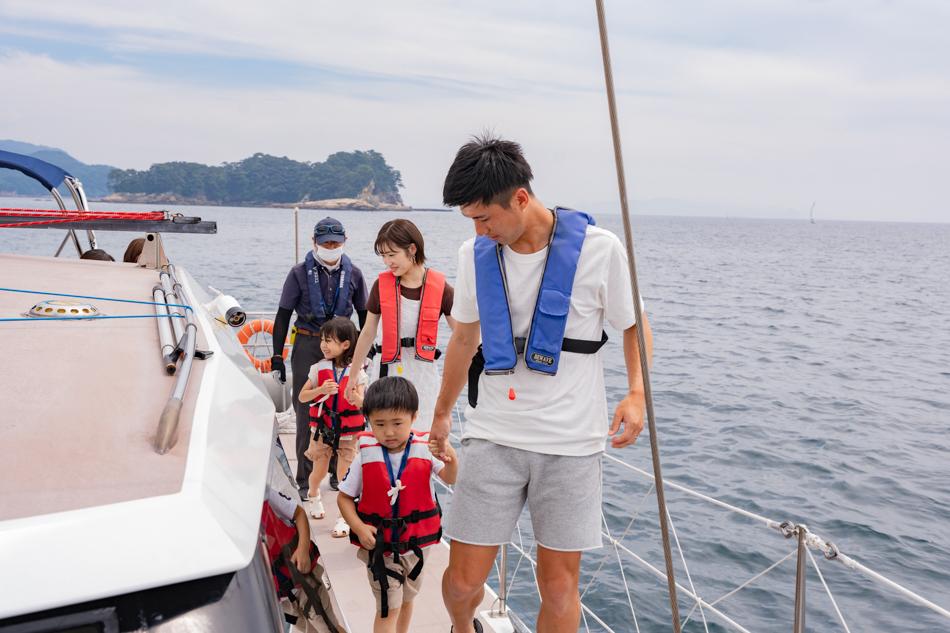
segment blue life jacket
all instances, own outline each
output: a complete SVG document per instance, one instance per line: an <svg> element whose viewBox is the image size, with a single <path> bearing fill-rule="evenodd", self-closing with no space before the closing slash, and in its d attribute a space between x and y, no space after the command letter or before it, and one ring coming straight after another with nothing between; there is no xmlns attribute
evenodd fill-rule
<svg viewBox="0 0 950 633"><path fill-rule="evenodd" d="M475 407L478 374L508 374L513 372L519 355L523 354L525 364L529 369L550 375L557 374L561 351L591 354L596 353L608 339L604 332L599 342L564 338L577 264L588 226L594 224L594 219L587 213L556 207L554 227L547 254L539 290L527 338L517 338L513 335L502 247L488 237L478 236L474 244L476 291L482 337L482 345L471 366L469 376L469 401ZM475 395L473 399L473 379Z"/></svg>
<svg viewBox="0 0 950 633"><path fill-rule="evenodd" d="M311 315L306 315L305 320L314 324L318 327L335 316L350 316L353 312L351 282L353 266L349 257L344 253L341 258L339 278L334 291L334 298L331 305L327 305L318 278L317 264L315 254L311 251L306 254L304 265L307 279Z"/></svg>

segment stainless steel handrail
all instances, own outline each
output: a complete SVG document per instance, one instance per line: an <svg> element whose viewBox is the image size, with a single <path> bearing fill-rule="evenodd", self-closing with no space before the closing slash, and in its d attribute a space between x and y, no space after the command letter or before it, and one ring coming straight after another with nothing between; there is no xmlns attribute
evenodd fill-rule
<svg viewBox="0 0 950 633"><path fill-rule="evenodd" d="M172 357L175 349L175 341L173 340L172 327L169 321L169 315L166 296L164 290L161 285L158 284L153 287L153 299L159 336L160 346L160 351L166 372L170 375L174 374L176 370L176 363Z"/></svg>
<svg viewBox="0 0 950 633"><path fill-rule="evenodd" d="M184 395L189 379L195 355L197 336L197 326L194 320L193 309L189 307L184 309L185 326L183 334L172 355L181 356L181 364L173 391L160 416L154 444L157 453L166 454L177 442L180 417ZM185 302L188 298L185 289L178 281L174 266L169 264L163 274L163 282L167 281L176 290L173 294L178 301ZM184 304L191 307L191 301ZM173 324L179 318L172 318Z"/></svg>

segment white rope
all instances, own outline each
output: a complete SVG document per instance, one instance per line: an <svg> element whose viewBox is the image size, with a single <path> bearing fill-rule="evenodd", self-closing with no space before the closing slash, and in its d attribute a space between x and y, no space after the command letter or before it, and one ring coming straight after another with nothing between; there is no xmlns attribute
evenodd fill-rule
<svg viewBox="0 0 950 633"><path fill-rule="evenodd" d="M849 569L858 572L875 581L887 586L903 595L919 605L925 607L946 618L950 619L950 611L932 602L877 572L869 568L847 555L839 551L836 546L810 531L806 537L806 545L822 552L831 560L839 562Z"/></svg>
<svg viewBox="0 0 950 633"><path fill-rule="evenodd" d="M782 523L732 505L709 496L703 494L676 483L671 480L664 477L664 484L670 487L718 506L760 522L771 528L779 530ZM650 473L623 461L605 452L604 457L636 473L653 481L655 477Z"/></svg>
<svg viewBox="0 0 950 633"><path fill-rule="evenodd" d="M685 559L671 515L667 507L666 511L669 524L678 551L683 565L690 588L694 595L698 595L691 577L689 569ZM699 608L704 627L705 633L709 633L708 624L702 606L701 601L697 600L696 604ZM685 620L681 628L685 627Z"/></svg>
<svg viewBox="0 0 950 633"><path fill-rule="evenodd" d="M643 495L635 508L632 518L618 539L622 541L626 536L638 517L641 508L644 502L653 491L654 487L652 484L644 495ZM609 558L609 554L605 553L600 562L597 568L593 573L584 590L580 596L582 600L597 578L604 565ZM601 516L604 516L603 511Z"/></svg>
<svg viewBox="0 0 950 633"><path fill-rule="evenodd" d="M677 588L682 591L688 596L699 602L714 615L741 633L752 633L741 625L717 608L694 594L687 588L677 582ZM666 574L638 555L621 543L614 544L621 549L660 579L666 581Z"/></svg>
<svg viewBox="0 0 950 633"><path fill-rule="evenodd" d="M709 603L714 606L724 600L740 591L751 584L758 579L767 574L790 558L796 554L797 550L791 550L786 556L772 564L764 570L760 572L730 591ZM686 624L689 620L691 615L699 606L698 602L690 611L683 624L684 629Z"/></svg>
<svg viewBox="0 0 950 633"><path fill-rule="evenodd" d="M850 570L858 572L875 581L885 585L898 592L915 603L950 619L950 611L904 587L837 550L830 542L813 533L806 535L806 546L821 551L832 560L838 561ZM759 522L782 533L781 523L698 492L664 478L665 485L712 504ZM604 457L652 481L654 478L652 474L625 462L609 454Z"/></svg>
<svg viewBox="0 0 950 633"><path fill-rule="evenodd" d="M521 546L511 541L510 545L521 554L523 558L529 562L533 570L537 565L536 560L529 555L525 550L523 546L523 540L521 534L520 525L518 531L519 541L521 541ZM612 628L608 625L594 612L582 602L581 605L582 612L589 616L609 633L615 633ZM537 588L536 573L535 575L535 585ZM538 590L539 599L540 597L540 591Z"/></svg>
<svg viewBox="0 0 950 633"><path fill-rule="evenodd" d="M636 632L640 633L638 622L629 586L627 582L626 575L624 569L623 562L621 559L619 550L615 543L614 549L624 588L624 589L635 627ZM609 527L607 523L605 514L601 511L602 518L606 533L609 535Z"/></svg>
<svg viewBox="0 0 950 633"><path fill-rule="evenodd" d="M850 633L850 629L845 621L843 616L831 591L827 584L819 567L810 549L806 549L806 550L814 568L829 598L842 626L846 633Z"/></svg>

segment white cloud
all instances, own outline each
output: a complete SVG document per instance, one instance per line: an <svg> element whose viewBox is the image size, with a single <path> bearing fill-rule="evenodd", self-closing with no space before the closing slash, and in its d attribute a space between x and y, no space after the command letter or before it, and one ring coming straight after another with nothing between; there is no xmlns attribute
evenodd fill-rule
<svg viewBox="0 0 950 633"><path fill-rule="evenodd" d="M467 134L489 128L522 141L538 177L537 190L545 201L580 206L617 204L593 6L554 2L450 4L433 2L278 3L87 3L81 13L63 0L9 1L0 6L0 29L36 38L45 28L55 38L73 37L84 47L93 39L115 55L110 63L77 63L35 54L8 52L0 57L0 85L11 86L0 105L0 136L62 146L84 160L138 167L165 160L193 160L211 163L238 159L257 151L316 161L339 149L376 148L403 173L409 203L437 204L446 167ZM950 187L938 171L948 150L950 46L942 35L948 9L937 3L861 5L734 1L715 4L662 5L610 2L608 8L629 180L634 198L679 198L691 201L684 211L735 207L805 209L817 197L830 217L944 220L943 209ZM225 86L211 75L206 84L127 65L128 54L257 59L334 71L314 84L260 88L257 77Z"/></svg>

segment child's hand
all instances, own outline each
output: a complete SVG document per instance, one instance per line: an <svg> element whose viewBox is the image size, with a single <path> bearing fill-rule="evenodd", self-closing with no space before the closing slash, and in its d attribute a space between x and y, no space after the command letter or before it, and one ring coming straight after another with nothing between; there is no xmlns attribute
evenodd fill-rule
<svg viewBox="0 0 950 633"><path fill-rule="evenodd" d="M303 544L303 546L296 549L291 556L291 561L302 574L308 574L311 568L311 561L309 553L309 542Z"/></svg>
<svg viewBox="0 0 950 633"><path fill-rule="evenodd" d="M317 392L322 395L334 395L338 393L339 387L338 383L332 380L328 380L323 383L317 388Z"/></svg>
<svg viewBox="0 0 950 633"><path fill-rule="evenodd" d="M351 529L356 530L357 535L362 546L368 550L372 550L376 544L376 536L377 528L374 526L364 524L358 528L353 525Z"/></svg>
<svg viewBox="0 0 950 633"><path fill-rule="evenodd" d="M444 440L436 438L431 438L428 444L428 448L433 455L445 463L449 463L455 460L456 456L454 449L448 441L447 439Z"/></svg>
<svg viewBox="0 0 950 633"><path fill-rule="evenodd" d="M447 443L445 452L442 459L443 463L450 463L457 460L457 454L453 446Z"/></svg>

